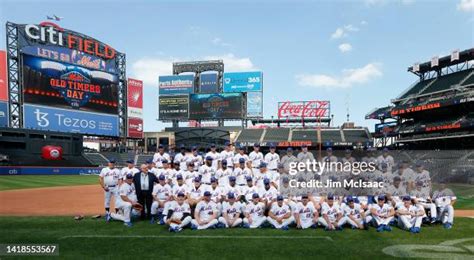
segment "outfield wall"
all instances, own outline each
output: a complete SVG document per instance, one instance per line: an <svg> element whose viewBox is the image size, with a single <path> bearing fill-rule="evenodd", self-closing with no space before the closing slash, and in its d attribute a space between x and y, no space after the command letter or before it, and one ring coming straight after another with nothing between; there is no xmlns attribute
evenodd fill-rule
<svg viewBox="0 0 474 260"><path fill-rule="evenodd" d="M0 166L0 175L82 175L99 174L101 169L102 168L96 167L38 167L16 166Z"/></svg>

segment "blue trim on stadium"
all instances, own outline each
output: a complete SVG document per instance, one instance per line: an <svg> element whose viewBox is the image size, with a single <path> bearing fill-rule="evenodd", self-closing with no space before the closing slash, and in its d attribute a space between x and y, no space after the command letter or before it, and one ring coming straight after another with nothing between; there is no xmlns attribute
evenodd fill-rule
<svg viewBox="0 0 474 260"><path fill-rule="evenodd" d="M0 166L0 175L82 175L99 174L101 169L102 168L96 167L47 167L25 166Z"/></svg>

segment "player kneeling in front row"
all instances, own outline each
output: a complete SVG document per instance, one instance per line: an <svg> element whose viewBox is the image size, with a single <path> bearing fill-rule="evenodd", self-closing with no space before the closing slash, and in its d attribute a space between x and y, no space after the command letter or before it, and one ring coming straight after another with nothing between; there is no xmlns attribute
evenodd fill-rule
<svg viewBox="0 0 474 260"><path fill-rule="evenodd" d="M246 228L258 228L262 226L262 225L267 219L264 214L265 210L265 206L263 202L260 202L259 194L255 192L252 196L252 202L246 205L244 212L245 217L243 220L245 229Z"/></svg>
<svg viewBox="0 0 474 260"><path fill-rule="evenodd" d="M268 213L267 221L277 229L288 230L288 226L293 223L294 223L294 217L292 216L290 207L285 203L284 204L284 199L282 195L278 195L277 197L277 201L272 204L270 209Z"/></svg>
<svg viewBox="0 0 474 260"><path fill-rule="evenodd" d="M390 231L391 231L391 226L390 228L389 223L393 220L395 212L394 211L393 207L386 203L385 202L385 196L378 196L377 203L378 204L372 205L370 213L371 213L371 216L367 216L366 221L368 223L372 221L372 222L376 228L377 226L377 232Z"/></svg>
<svg viewBox="0 0 474 260"><path fill-rule="evenodd" d="M218 210L216 204L211 199L211 195L210 191L205 191L203 198L196 206L194 211L194 215L195 219L192 220L192 229L196 229L200 230L204 229L213 228L218 224L217 215Z"/></svg>
<svg viewBox="0 0 474 260"><path fill-rule="evenodd" d="M403 205L398 206L397 212L398 216L398 225L402 228L408 230L412 233L419 233L421 229L422 220L425 215L425 212L423 206L419 205L412 204L411 199L408 195L403 198Z"/></svg>
<svg viewBox="0 0 474 260"><path fill-rule="evenodd" d="M319 223L323 226L324 226L326 231L335 230L342 230L342 226L343 222L341 221L343 216L339 204L334 202L334 196L330 195L328 196L327 197L327 201L322 204L321 213L322 211L322 217L319 218Z"/></svg>
<svg viewBox="0 0 474 260"><path fill-rule="evenodd" d="M239 216L242 212L242 204L236 200L234 193L230 192L227 197L229 201L223 202L222 211L222 217L219 217L219 221L220 225L227 228L232 227L236 227L242 224L243 219Z"/></svg>
<svg viewBox="0 0 474 260"><path fill-rule="evenodd" d="M178 232L191 223L192 219L191 214L191 210L189 204L185 200L185 194L181 192L177 194L177 200L169 202L167 215L166 218L166 224L169 225L169 232Z"/></svg>
<svg viewBox="0 0 474 260"><path fill-rule="evenodd" d="M131 219L131 215L132 207L139 205L141 205L137 203L137 199L134 186L133 185L133 175L130 173L126 175L124 183L120 187L119 191L119 195L117 198L115 205L118 210L118 213L110 213L110 217L113 219L123 221L125 226L132 227Z"/></svg>
<svg viewBox="0 0 474 260"><path fill-rule="evenodd" d="M302 196L302 201L298 203L296 207L295 218L297 226L297 228L302 229L306 229L311 227L315 228L317 227L318 219L318 212L315 208L313 203L309 201L307 194Z"/></svg>
<svg viewBox="0 0 474 260"><path fill-rule="evenodd" d="M342 210L345 216L341 219L340 224L343 225L347 223L348 224L354 229L364 229L368 228L364 220L365 219L365 215L364 211L359 203L355 203L354 199L352 197L348 197L346 201L347 204L343 205Z"/></svg>

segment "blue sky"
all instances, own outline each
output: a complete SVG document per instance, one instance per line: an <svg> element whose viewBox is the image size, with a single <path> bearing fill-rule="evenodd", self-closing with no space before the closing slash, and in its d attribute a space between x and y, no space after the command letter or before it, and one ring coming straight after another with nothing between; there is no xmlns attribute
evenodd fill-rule
<svg viewBox="0 0 474 260"><path fill-rule="evenodd" d="M144 118L146 131L160 130L165 125L156 121L158 92L157 87L157 76L171 74L172 61L196 60L220 58L224 59L226 71L239 71L260 70L264 71L264 115L268 118L277 112L277 102L289 100L330 100L336 126L346 120L346 108L350 110L350 119L358 125L373 127L374 121L365 120L364 115L373 108L388 105L390 101L413 83L417 78L405 70L415 62L424 62L436 55L447 55L453 50L471 48L474 44L474 0L433 1L429 0L293 1L59 1L10 1L0 0L0 16L2 25L7 21L19 23L38 23L44 20L46 15L56 14L65 18L58 23L63 27L89 35L109 44L127 55L127 76L145 80ZM0 48L5 49L5 28L1 25Z"/></svg>

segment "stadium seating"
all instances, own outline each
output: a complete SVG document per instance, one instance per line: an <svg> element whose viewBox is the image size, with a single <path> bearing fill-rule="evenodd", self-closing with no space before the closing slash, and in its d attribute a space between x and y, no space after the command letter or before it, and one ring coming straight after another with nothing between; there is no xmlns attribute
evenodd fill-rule
<svg viewBox="0 0 474 260"><path fill-rule="evenodd" d="M310 130L296 130L295 128L292 132L292 141L307 141L318 142L318 139L317 130L314 129Z"/></svg>
<svg viewBox="0 0 474 260"><path fill-rule="evenodd" d="M103 166L107 165L107 158L102 155L103 154L95 153L86 153L84 154L88 161L89 161L94 165Z"/></svg>
<svg viewBox="0 0 474 260"><path fill-rule="evenodd" d="M465 86L474 85L474 73L473 73L460 85Z"/></svg>
<svg viewBox="0 0 474 260"><path fill-rule="evenodd" d="M264 131L264 129L243 129L240 133L238 137L238 141L241 142L260 142L260 139Z"/></svg>
<svg viewBox="0 0 474 260"><path fill-rule="evenodd" d="M355 130L344 129L343 132L345 139L346 142L364 142L371 138L370 137L367 132L363 129L353 129Z"/></svg>
<svg viewBox="0 0 474 260"><path fill-rule="evenodd" d="M146 163L146 161L153 158L153 155L138 155L137 158L136 165L138 166L142 164Z"/></svg>
<svg viewBox="0 0 474 260"><path fill-rule="evenodd" d="M404 99L412 95L416 95L417 94L428 85L432 83L434 80L435 79L430 79L428 80L420 81L413 86L409 88L409 90L404 94L397 99Z"/></svg>
<svg viewBox="0 0 474 260"><path fill-rule="evenodd" d="M436 79L434 83L429 86L420 93L418 94L426 94L440 91L449 89L450 88L454 85L458 84L472 72L472 70L465 70L463 71L457 72L439 77Z"/></svg>
<svg viewBox="0 0 474 260"><path fill-rule="evenodd" d="M267 128L265 134L263 141L266 142L278 142L287 141L289 137L290 129L288 128Z"/></svg>

